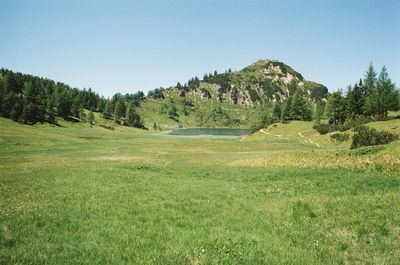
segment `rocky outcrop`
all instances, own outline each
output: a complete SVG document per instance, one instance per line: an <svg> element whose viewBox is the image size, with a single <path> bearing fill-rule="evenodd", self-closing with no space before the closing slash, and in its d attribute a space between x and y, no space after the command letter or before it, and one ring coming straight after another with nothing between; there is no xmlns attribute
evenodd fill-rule
<svg viewBox="0 0 400 265"><path fill-rule="evenodd" d="M194 87L189 88L187 87L183 90L178 91L179 96L190 96L195 97L201 100L215 100L219 102L228 102L234 104L239 104L245 106L250 106L259 104L264 101L275 102L281 102L292 95L299 89L303 90L306 97L315 102L325 100L328 95L328 89L324 86L315 82L305 80L301 74L282 62L269 60L260 60L239 71L226 73L215 75L211 75L201 81Z"/></svg>

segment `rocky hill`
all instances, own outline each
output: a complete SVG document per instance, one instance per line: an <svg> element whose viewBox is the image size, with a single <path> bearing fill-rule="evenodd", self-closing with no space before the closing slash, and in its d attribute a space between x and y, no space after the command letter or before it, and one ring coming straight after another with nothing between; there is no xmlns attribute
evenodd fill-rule
<svg viewBox="0 0 400 265"><path fill-rule="evenodd" d="M230 70L221 74L216 73L205 75L201 81L197 77L192 79L187 83L183 85L178 85L164 91L163 97L176 96L192 98L204 100L215 100L219 102L224 102L236 105L249 106L257 105L261 102L281 102L292 95L298 89L302 89L310 100L314 102L318 101L325 100L328 94L328 89L323 85L310 81L304 79L302 75L294 70L289 66L281 62L272 60L260 60L239 71L231 72Z"/></svg>

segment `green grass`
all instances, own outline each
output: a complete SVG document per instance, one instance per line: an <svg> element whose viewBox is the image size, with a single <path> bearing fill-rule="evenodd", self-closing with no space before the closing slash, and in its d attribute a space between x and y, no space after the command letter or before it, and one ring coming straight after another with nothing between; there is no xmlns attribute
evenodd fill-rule
<svg viewBox="0 0 400 265"><path fill-rule="evenodd" d="M337 145L327 137L320 140L320 148L303 139L317 140L310 123L294 123L271 128L270 134L260 133L242 139L238 137L205 137L173 136L119 126L97 116L97 125L91 128L86 124L74 124L62 121L59 128L46 125L26 126L0 118L0 264L397 264L400 259L400 211L399 142L377 150L356 153L348 150L346 143ZM290 163L300 157L331 160L337 157L350 161L340 168L334 164L302 164ZM369 168L359 167L360 161L371 161ZM99 123L116 127L113 131L101 128ZM256 164L257 161L273 161L279 161L274 164ZM386 170L386 163L392 163L392 170ZM273 134L285 134L286 140ZM281 157L288 163L279 165ZM385 127L380 123L370 126Z"/></svg>

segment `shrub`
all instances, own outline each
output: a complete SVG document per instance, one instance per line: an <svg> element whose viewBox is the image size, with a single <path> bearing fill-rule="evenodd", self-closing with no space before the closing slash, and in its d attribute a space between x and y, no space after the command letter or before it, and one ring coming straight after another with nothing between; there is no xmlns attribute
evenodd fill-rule
<svg viewBox="0 0 400 265"><path fill-rule="evenodd" d="M394 141L399 139L399 135L386 131L378 131L372 128L369 128L365 126L359 126L356 131L358 132L353 136L352 146L351 144L351 149L357 148L365 146L369 146L387 144Z"/></svg>
<svg viewBox="0 0 400 265"><path fill-rule="evenodd" d="M350 122L347 123L339 124L333 127L334 128L340 131L341 132L348 130L354 127L353 126Z"/></svg>
<svg viewBox="0 0 400 265"><path fill-rule="evenodd" d="M369 127L368 127L364 125L360 125L353 128L354 132L359 132L364 130L368 130Z"/></svg>
<svg viewBox="0 0 400 265"><path fill-rule="evenodd" d="M332 129L330 124L326 124L320 123L321 124L317 124L312 127L319 132L321 134L326 134L332 131L330 130Z"/></svg>
<svg viewBox="0 0 400 265"><path fill-rule="evenodd" d="M321 134L326 134L330 132L339 131L341 132L346 131L352 128L357 128L355 127L364 126L362 125L371 121L371 118L365 117L357 117L357 118L350 120L349 120L342 124L332 123L331 124L315 123L313 126L314 130L315 129Z"/></svg>
<svg viewBox="0 0 400 265"><path fill-rule="evenodd" d="M362 147L349 151L349 155L356 155L354 156L365 155L374 154L379 152L385 149L385 146L381 145L377 145L375 146L370 146Z"/></svg>
<svg viewBox="0 0 400 265"><path fill-rule="evenodd" d="M338 133L336 133L331 135L331 139L332 141L343 142L348 141L350 137L348 133L342 133L344 134Z"/></svg>
<svg viewBox="0 0 400 265"><path fill-rule="evenodd" d="M364 124L372 121L372 119L368 117L358 117L351 120L349 120L344 123L340 125L337 125L339 131L345 131L356 127L361 126Z"/></svg>

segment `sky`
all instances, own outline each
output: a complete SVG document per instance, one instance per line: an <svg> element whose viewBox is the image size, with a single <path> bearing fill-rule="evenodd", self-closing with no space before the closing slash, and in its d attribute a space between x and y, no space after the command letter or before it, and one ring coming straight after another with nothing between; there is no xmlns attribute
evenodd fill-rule
<svg viewBox="0 0 400 265"><path fill-rule="evenodd" d="M118 92L133 93L139 90L146 92L151 89L175 85L179 80L182 84L190 78L214 71L222 72L227 69L238 70L260 59L274 59L284 62L303 75L306 79L325 84L331 92L361 79L371 61L378 72L385 64L392 80L400 86L400 0L320 0L288 1L268 0L263 1L215 0L149 0L145 1L97 0L35 0L0 0L0 67L49 78L80 88L91 88L100 94L109 97Z"/></svg>

